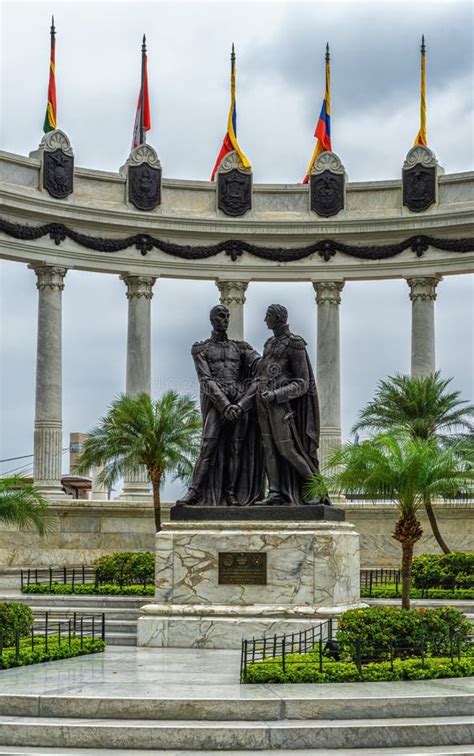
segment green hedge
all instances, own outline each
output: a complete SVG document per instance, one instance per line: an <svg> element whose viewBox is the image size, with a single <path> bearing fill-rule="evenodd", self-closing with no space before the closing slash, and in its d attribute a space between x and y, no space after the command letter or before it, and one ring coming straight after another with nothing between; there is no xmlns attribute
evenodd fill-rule
<svg viewBox="0 0 474 756"><path fill-rule="evenodd" d="M29 635L34 622L33 613L29 607L19 603L18 602L0 602L0 636L2 637L4 647L14 643L16 632L19 632L21 637Z"/></svg>
<svg viewBox="0 0 474 756"><path fill-rule="evenodd" d="M121 586L125 585L150 584L154 584L155 562L155 556L153 552L115 552L99 557L92 563L95 570L96 578L99 583L113 583Z"/></svg>
<svg viewBox="0 0 474 756"><path fill-rule="evenodd" d="M105 651L105 643L101 639L83 638L83 643L81 647L80 639L71 639L71 646L67 641L63 641L59 646L57 638L48 638L48 650L44 648L44 636L35 636L35 646L32 650L30 641L23 641L20 646L19 656L16 660L15 648L5 648L0 659L0 668L7 669L12 667L16 667L68 658Z"/></svg>
<svg viewBox="0 0 474 756"><path fill-rule="evenodd" d="M413 584L414 588L436 588L451 589L456 588L474 589L474 552L453 552L446 554L424 554L414 558L412 564Z"/></svg>
<svg viewBox="0 0 474 756"><path fill-rule="evenodd" d="M76 585L58 583L54 582L50 588L49 584L31 584L23 588L23 593L36 594L53 594L68 595L72 594L103 595L145 596L154 595L154 585L125 585L121 586L116 584L103 583L96 586L94 583L74 584Z"/></svg>
<svg viewBox="0 0 474 756"><path fill-rule="evenodd" d="M462 588L454 590L439 588L430 588L426 589L412 588L409 595L413 599L429 599L452 600L474 600L474 589ZM361 598L384 598L388 599L395 598L401 598L401 584L398 585L398 593L394 583L388 583L381 586L373 586L372 590L361 588Z"/></svg>
<svg viewBox="0 0 474 756"><path fill-rule="evenodd" d="M404 610L398 607L381 606L346 611L340 618L336 635L342 656L352 659L359 653L362 657L375 659L379 656L392 650L396 656L412 656L419 655L423 644L424 652L439 656L450 652L450 637L454 637L457 648L458 641L462 649L466 648L472 628L470 623L461 612L451 607L444 607L432 609L418 609Z"/></svg>
<svg viewBox="0 0 474 756"><path fill-rule="evenodd" d="M394 659L392 668L390 662L371 663L363 666L360 674L355 664L351 662L337 662L327 659L323 659L323 671L319 672L319 661L313 653L304 655L287 655L286 660L286 669L284 673L280 659L249 664L242 680L246 683L338 683L347 682L413 680L467 677L474 675L474 657L468 656L452 663L450 658L435 658L425 657L424 666L420 658Z"/></svg>

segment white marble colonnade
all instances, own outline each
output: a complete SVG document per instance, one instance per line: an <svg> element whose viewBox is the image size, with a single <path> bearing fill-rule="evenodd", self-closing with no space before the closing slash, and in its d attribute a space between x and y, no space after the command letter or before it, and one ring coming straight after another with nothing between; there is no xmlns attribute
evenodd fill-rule
<svg viewBox="0 0 474 756"><path fill-rule="evenodd" d="M38 323L34 447L34 480L43 493L52 497L61 496L62 434L62 296L66 268L45 264L30 265L37 277L38 299ZM339 313L344 280L312 281L316 293L317 311L317 349L316 372L321 418L320 461L322 468L332 447L341 443L341 403L340 330ZM143 392L151 393L151 301L156 277L127 274L120 276L126 286L128 313L126 392L132 394ZM411 370L413 376L427 375L435 371L435 318L434 305L437 285L441 279L439 275L406 277L412 303ZM244 309L247 281L217 279L215 283L220 293L220 302L230 309L229 338L244 339ZM145 471L124 481L123 499L141 499L149 494L149 485Z"/></svg>

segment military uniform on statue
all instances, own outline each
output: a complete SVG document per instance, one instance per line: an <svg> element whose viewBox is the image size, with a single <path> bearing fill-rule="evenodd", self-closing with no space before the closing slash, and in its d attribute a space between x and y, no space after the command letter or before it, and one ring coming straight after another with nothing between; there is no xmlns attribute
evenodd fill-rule
<svg viewBox="0 0 474 756"><path fill-rule="evenodd" d="M288 315L286 308L281 305L270 305L267 310L265 321L269 329L273 330L274 336L265 343L264 352L257 369L257 390L256 394L258 418L263 440L269 488L268 496L259 504L278 505L314 504L319 502L307 501L304 494L304 485L313 474L319 472L317 452L319 444L319 408L315 381L304 338L292 334L287 323ZM326 497L319 503L330 504L330 500Z"/></svg>
<svg viewBox="0 0 474 756"><path fill-rule="evenodd" d="M227 334L230 313L224 305L218 305L211 310L210 318L213 329L210 339L193 344L192 353L200 385L203 426L201 450L194 468L191 484L187 493L177 504L191 506L244 506L253 502L262 495L264 470L262 444L254 410L255 397L246 397L246 393L252 386L252 380L260 356L247 342L228 339Z"/></svg>

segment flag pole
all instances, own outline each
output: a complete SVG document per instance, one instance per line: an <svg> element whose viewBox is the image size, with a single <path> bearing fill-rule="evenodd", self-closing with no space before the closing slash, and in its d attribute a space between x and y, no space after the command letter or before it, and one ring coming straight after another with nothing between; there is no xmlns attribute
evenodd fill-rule
<svg viewBox="0 0 474 756"><path fill-rule="evenodd" d="M144 94L145 96L144 87L145 64L146 48L146 37L144 33L142 43L142 54L141 77L141 92L140 97L141 101L140 112L140 123L139 130L140 144L144 144Z"/></svg>

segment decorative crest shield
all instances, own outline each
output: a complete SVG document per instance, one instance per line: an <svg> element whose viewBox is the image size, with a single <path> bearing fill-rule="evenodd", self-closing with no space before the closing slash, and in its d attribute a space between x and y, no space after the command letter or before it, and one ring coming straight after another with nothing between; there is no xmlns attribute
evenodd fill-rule
<svg viewBox="0 0 474 756"><path fill-rule="evenodd" d="M313 167L310 177L310 207L313 212L322 217L330 217L335 215L344 209L345 199L345 169L339 157L334 153L328 151L319 155Z"/></svg>
<svg viewBox="0 0 474 756"><path fill-rule="evenodd" d="M161 203L161 168L155 168L146 163L134 166L130 165L128 169L128 182L129 202L135 206L138 210L151 210Z"/></svg>
<svg viewBox="0 0 474 756"><path fill-rule="evenodd" d="M74 155L67 135L58 128L44 135L37 151L30 153L31 157L39 157L42 161L43 187L53 198L62 199L68 196L73 190L74 168Z"/></svg>
<svg viewBox="0 0 474 756"><path fill-rule="evenodd" d="M218 173L218 207L226 214L232 216L241 216L251 209L251 201L252 177L250 173L243 173L236 169L234 169L227 173Z"/></svg>
<svg viewBox="0 0 474 756"><path fill-rule="evenodd" d="M402 174L403 196L403 204L413 212L421 212L427 209L436 202L437 178L437 163L436 158L433 152L424 146L417 145L410 150L404 163Z"/></svg>
<svg viewBox="0 0 474 756"><path fill-rule="evenodd" d="M327 170L319 174L311 176L311 209L319 215L325 217L329 217L337 214L344 206L344 176L335 174Z"/></svg>

